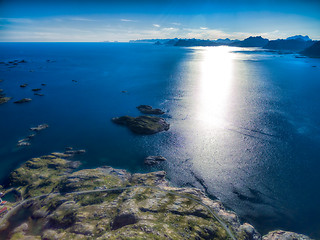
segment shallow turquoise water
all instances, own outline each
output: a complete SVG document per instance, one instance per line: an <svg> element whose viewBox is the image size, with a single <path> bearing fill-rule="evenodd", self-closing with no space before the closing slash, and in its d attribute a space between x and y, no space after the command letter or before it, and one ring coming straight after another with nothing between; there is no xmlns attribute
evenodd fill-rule
<svg viewBox="0 0 320 240"><path fill-rule="evenodd" d="M28 63L22 63L13 68L0 63L0 79L4 79L0 86L8 96L13 97L11 101L0 106L0 153L1 165L0 174L3 180L10 171L29 158L56 151L63 151L66 146L87 149L87 154L78 157L83 163L82 167L94 167L104 165L127 169L133 172L141 172L153 170L143 165L144 156L160 154L168 159L167 163L157 168L166 170L171 181L174 185L199 187L221 200L225 205L234 210L245 220L253 224L263 233L269 230L281 228L320 237L320 228L318 199L320 195L319 184L320 148L320 63L319 59L297 58L293 55L280 55L247 49L220 47L178 48L144 44L100 43L0 43L0 61L5 62L17 59L25 59ZM139 116L136 106L141 104L148 104L166 111L164 116L171 125L170 131L150 136L136 136L125 128L115 125L109 120L113 117L124 115ZM16 148L16 142L30 134L28 128L46 122L51 126L37 135L32 141L32 146L25 148ZM33 102L17 105L12 101L31 96ZM33 95L31 88L42 88L43 97ZM24 83L30 84L25 88L18 87Z"/></svg>

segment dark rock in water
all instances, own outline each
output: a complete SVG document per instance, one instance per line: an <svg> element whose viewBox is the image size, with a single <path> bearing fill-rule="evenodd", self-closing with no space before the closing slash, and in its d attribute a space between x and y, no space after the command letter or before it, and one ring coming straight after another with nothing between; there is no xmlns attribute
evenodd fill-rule
<svg viewBox="0 0 320 240"><path fill-rule="evenodd" d="M39 91L42 89L40 88L35 88L37 89L32 89L32 91L36 91L34 92Z"/></svg>
<svg viewBox="0 0 320 240"><path fill-rule="evenodd" d="M18 147L29 146L32 144L29 142L30 138L24 138L26 139L22 139L18 141L17 145Z"/></svg>
<svg viewBox="0 0 320 240"><path fill-rule="evenodd" d="M32 99L28 98L23 98L23 99L13 102L16 103L24 103L32 101Z"/></svg>
<svg viewBox="0 0 320 240"><path fill-rule="evenodd" d="M72 80L72 82L79 82L76 80Z"/></svg>
<svg viewBox="0 0 320 240"><path fill-rule="evenodd" d="M167 159L162 156L149 156L144 159L144 163L147 165L156 165L160 163L160 162L167 161L165 160Z"/></svg>
<svg viewBox="0 0 320 240"><path fill-rule="evenodd" d="M27 63L27 61L26 60L23 60L19 61L19 63Z"/></svg>
<svg viewBox="0 0 320 240"><path fill-rule="evenodd" d="M29 84L23 84L19 86L22 88L24 88Z"/></svg>
<svg viewBox="0 0 320 240"><path fill-rule="evenodd" d="M122 91L120 92L122 93L126 93L128 92L124 90Z"/></svg>
<svg viewBox="0 0 320 240"><path fill-rule="evenodd" d="M68 150L73 150L73 147L65 147L66 152Z"/></svg>
<svg viewBox="0 0 320 240"><path fill-rule="evenodd" d="M36 134L31 134L27 136L27 139L31 139L31 138L35 137Z"/></svg>
<svg viewBox="0 0 320 240"><path fill-rule="evenodd" d="M161 115L165 113L160 109L153 109L152 106L146 105L141 105L136 108L142 113L146 114L150 114Z"/></svg>
<svg viewBox="0 0 320 240"><path fill-rule="evenodd" d="M36 134L31 134L29 135L25 138L18 141L17 146L20 147L29 146L31 145L30 140L34 137L35 137Z"/></svg>
<svg viewBox="0 0 320 240"><path fill-rule="evenodd" d="M2 104L8 102L11 98L10 97L6 97L2 96L1 98L0 96L0 104Z"/></svg>
<svg viewBox="0 0 320 240"><path fill-rule="evenodd" d="M127 116L124 116L120 117L112 118L113 122L118 124L127 126L132 132L139 134L146 134L146 135L150 134L154 134L162 131L166 131L169 129L170 125L162 118L151 116L143 116L135 117Z"/></svg>
<svg viewBox="0 0 320 240"><path fill-rule="evenodd" d="M65 154L74 155L78 154L82 154L86 153L86 150L68 150L63 153Z"/></svg>
<svg viewBox="0 0 320 240"><path fill-rule="evenodd" d="M40 96L44 96L44 94L39 93L35 92L37 93L34 93L34 95Z"/></svg>
<svg viewBox="0 0 320 240"><path fill-rule="evenodd" d="M40 85L45 86L47 85L43 83Z"/></svg>
<svg viewBox="0 0 320 240"><path fill-rule="evenodd" d="M36 127L31 127L30 130L33 131L40 131L45 129L49 127L49 125L47 124L41 124Z"/></svg>

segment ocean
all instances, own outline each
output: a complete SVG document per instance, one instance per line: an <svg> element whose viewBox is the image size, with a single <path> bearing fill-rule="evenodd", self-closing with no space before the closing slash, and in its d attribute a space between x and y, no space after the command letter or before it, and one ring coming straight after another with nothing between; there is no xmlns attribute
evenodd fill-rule
<svg viewBox="0 0 320 240"><path fill-rule="evenodd" d="M10 172L29 159L56 151L64 151L65 147L73 147L77 149L86 149L87 153L76 157L82 164L81 168L92 168L105 165L126 169L131 172L142 172L165 170L172 185L199 187L211 197L221 200L226 207L235 211L243 221L251 222L263 235L271 230L280 229L302 233L320 239L319 203L320 193L320 93L320 59L301 58L296 54L280 54L253 48L217 47L198 47L184 48L146 44L120 43L0 43L0 89L13 100L0 106L0 178L3 183ZM135 108L143 103L166 111L163 116L170 125L169 131L147 136L135 135L126 128L112 123L111 118L124 115L137 116L142 114ZM38 133L31 141L31 146L17 148L17 141L31 134L29 128L43 123L49 124L49 128ZM143 159L149 155L161 155L167 158L167 162L155 167L144 166ZM32 102L21 104L12 103L22 98L32 98ZM42 96L34 95L33 88L41 88ZM25 59L25 63L12 64L7 62ZM19 86L25 83L29 84L24 89Z"/></svg>

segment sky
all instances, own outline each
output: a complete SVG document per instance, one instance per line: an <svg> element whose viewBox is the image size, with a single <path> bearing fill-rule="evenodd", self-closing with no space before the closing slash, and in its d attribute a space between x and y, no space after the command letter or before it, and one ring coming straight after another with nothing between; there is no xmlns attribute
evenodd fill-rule
<svg viewBox="0 0 320 240"><path fill-rule="evenodd" d="M247 0L243 1L237 0L201 0L195 1L185 0L72 0L0 0L0 42L90 42L113 41L126 41L138 39L179 38L220 39L218 38L243 39L250 36L260 36L270 39L286 38L295 35L308 35L311 39L320 40L320 0Z"/></svg>

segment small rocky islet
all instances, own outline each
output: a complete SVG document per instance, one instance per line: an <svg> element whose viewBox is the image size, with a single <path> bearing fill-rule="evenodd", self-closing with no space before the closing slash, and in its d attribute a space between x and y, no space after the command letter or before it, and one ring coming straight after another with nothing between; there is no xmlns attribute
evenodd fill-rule
<svg viewBox="0 0 320 240"><path fill-rule="evenodd" d="M36 133L33 133L22 139L18 141L17 146L20 147L30 146L31 144L31 139L32 139L37 135L35 134L49 127L49 125L47 124L39 124L39 125L35 127L31 127L30 130Z"/></svg>
<svg viewBox="0 0 320 240"><path fill-rule="evenodd" d="M161 115L165 113L165 112L160 109L156 108L157 109L152 108L152 106L146 105L139 105L137 108L140 112L146 114L150 114Z"/></svg>
<svg viewBox="0 0 320 240"><path fill-rule="evenodd" d="M169 130L170 126L170 124L166 122L164 118L157 117L153 116L140 116L136 117L126 116L121 116L123 117L118 117L112 118L112 121L117 124L126 126L133 132L137 134L143 134L147 135L154 134L160 132Z"/></svg>
<svg viewBox="0 0 320 240"><path fill-rule="evenodd" d="M0 104L2 104L7 102L12 98L10 97L6 97L6 95L3 90L4 89L0 89ZM3 80L0 81L1 83Z"/></svg>
<svg viewBox="0 0 320 240"><path fill-rule="evenodd" d="M13 103L19 104L24 103L30 102L33 100L30 98L25 98L18 100Z"/></svg>
<svg viewBox="0 0 320 240"><path fill-rule="evenodd" d="M54 152L50 154L29 160L10 174L7 186L2 191L8 194L10 192L16 196L16 202L8 202L7 207L9 211L0 217L0 234L7 239L112 239L209 239L268 240L274 239L283 240L309 240L308 236L282 231L274 231L263 237L248 223L241 224L237 215L233 212L225 209L219 201L208 198L201 190L194 188L182 188L172 187L166 179L166 173L162 171L141 174L139 173L132 174L127 171L106 166L93 169L85 169L77 170L81 162L72 160L72 154ZM19 224L12 225L11 218L20 213ZM20 212L25 212L24 217Z"/></svg>
<svg viewBox="0 0 320 240"><path fill-rule="evenodd" d="M144 159L144 164L149 165L157 165L161 163L162 162L164 162L168 160L165 157L161 156L149 156Z"/></svg>

